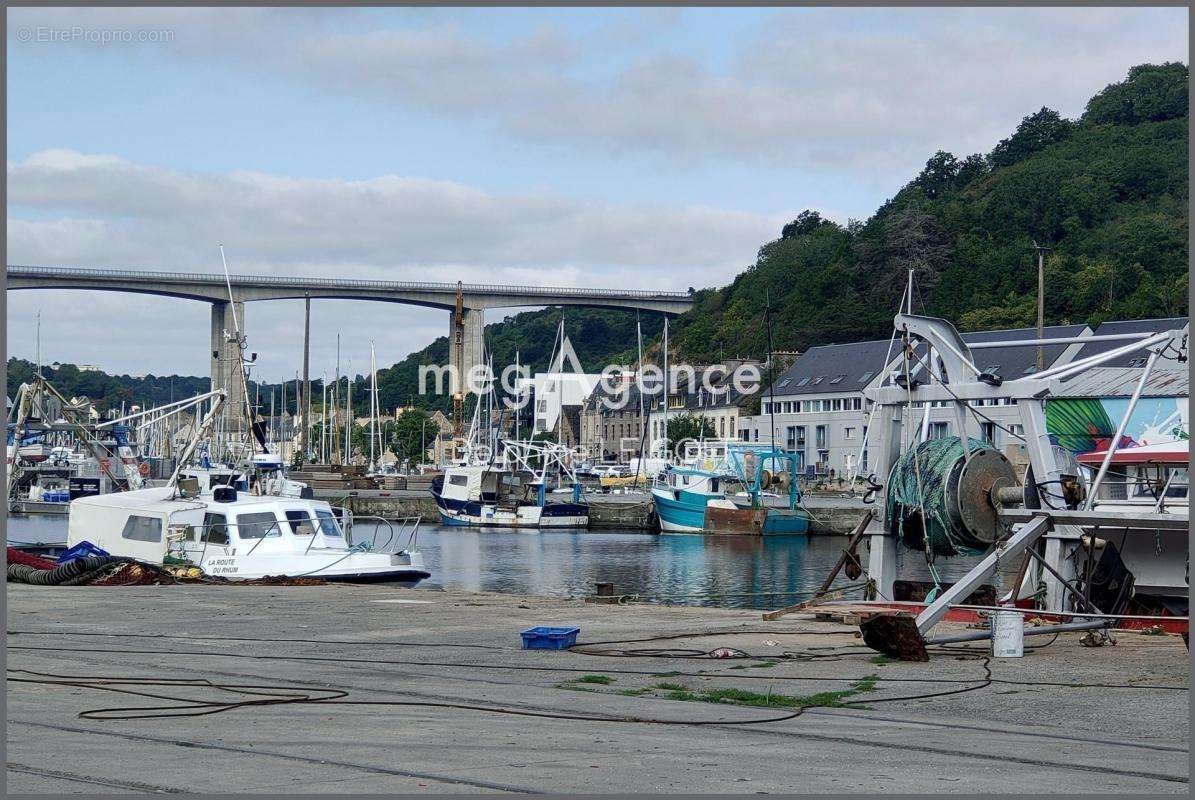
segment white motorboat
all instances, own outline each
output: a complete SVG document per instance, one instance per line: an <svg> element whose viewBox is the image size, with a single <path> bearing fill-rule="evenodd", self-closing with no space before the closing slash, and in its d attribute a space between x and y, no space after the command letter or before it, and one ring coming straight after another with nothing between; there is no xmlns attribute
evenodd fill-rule
<svg viewBox="0 0 1195 800"><path fill-rule="evenodd" d="M251 494L226 486L202 495L193 481L182 480L182 486L145 489L77 499L71 503L67 547L87 541L110 553L154 564L191 563L210 575L243 581L267 576L316 577L332 581L387 583L411 587L430 576L414 544L414 531L406 549L380 553L363 544L353 545L328 503L309 498Z"/></svg>

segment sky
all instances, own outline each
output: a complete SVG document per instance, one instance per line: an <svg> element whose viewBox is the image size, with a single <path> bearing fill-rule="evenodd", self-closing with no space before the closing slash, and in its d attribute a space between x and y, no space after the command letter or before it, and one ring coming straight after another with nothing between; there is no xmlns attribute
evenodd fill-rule
<svg viewBox="0 0 1195 800"><path fill-rule="evenodd" d="M1189 60L1186 8L954 9L476 9L44 8L7 10L7 260L8 264L220 272L219 243L233 273L662 289L724 285L753 263L758 249L804 208L836 220L866 219L936 152L984 153L1043 104L1075 118L1089 97L1139 63ZM40 311L42 360L96 364L110 372L205 375L208 368L209 306L192 301L104 292L22 291L7 293L9 355L34 356L34 316ZM379 365L390 365L448 331L448 314L433 309L351 301L315 301L313 305L312 375L333 374L339 333L341 372L364 373L373 340ZM251 303L245 312L249 349L260 353L255 379L293 378L302 361L302 301Z"/></svg>

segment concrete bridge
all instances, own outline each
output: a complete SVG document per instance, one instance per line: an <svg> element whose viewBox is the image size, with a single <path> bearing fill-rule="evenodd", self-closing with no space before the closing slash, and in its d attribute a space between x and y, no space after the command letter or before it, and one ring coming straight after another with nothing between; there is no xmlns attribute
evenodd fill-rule
<svg viewBox="0 0 1195 800"><path fill-rule="evenodd" d="M485 308L568 305L643 310L673 315L684 312L693 305L690 293L610 289L543 287L508 285L238 275L230 278L237 320L245 331L244 302L291 299L349 299L417 305L450 311L450 363L458 376L465 376L472 366L482 363ZM224 332L234 330L228 287L223 275L216 274L8 265L7 290L58 289L128 292L181 298L211 303L211 357L213 386L230 389L230 413L238 413L241 395L228 381L237 354Z"/></svg>

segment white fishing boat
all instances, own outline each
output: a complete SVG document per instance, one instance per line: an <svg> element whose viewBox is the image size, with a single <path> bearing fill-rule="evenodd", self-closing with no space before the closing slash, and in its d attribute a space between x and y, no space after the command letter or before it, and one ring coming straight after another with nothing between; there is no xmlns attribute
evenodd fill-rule
<svg viewBox="0 0 1195 800"><path fill-rule="evenodd" d="M110 553L153 564L190 563L210 575L238 581L269 576L314 577L335 581L384 583L412 587L428 577L412 533L407 548L378 553L363 543L354 546L328 503L308 498L248 494L226 486L217 488L210 494L201 494L195 482L182 479L178 485L82 498L71 502L67 546L72 547L86 541Z"/></svg>

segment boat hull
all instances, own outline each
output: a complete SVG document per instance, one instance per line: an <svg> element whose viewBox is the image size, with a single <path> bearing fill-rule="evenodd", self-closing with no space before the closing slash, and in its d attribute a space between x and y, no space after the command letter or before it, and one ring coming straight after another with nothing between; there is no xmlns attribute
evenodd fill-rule
<svg viewBox="0 0 1195 800"><path fill-rule="evenodd" d="M661 531L665 533L700 533L704 531L707 496L683 491L654 489L652 494Z"/></svg>
<svg viewBox="0 0 1195 800"><path fill-rule="evenodd" d="M706 509L704 532L714 534L777 535L799 535L809 533L809 516L799 509L757 508L725 508L711 505Z"/></svg>
<svg viewBox="0 0 1195 800"><path fill-rule="evenodd" d="M589 522L589 506L583 503L550 502L542 506L526 504L511 508L503 508L491 503L456 500L434 495L443 524L455 527L538 528L586 528Z"/></svg>
<svg viewBox="0 0 1195 800"><path fill-rule="evenodd" d="M404 554L388 555L379 553L313 550L303 556L288 553L270 554L243 554L209 553L197 561L198 565L206 574L232 580L252 580L267 577L310 577L339 582L370 583L387 583L413 587L431 575L424 568L419 554Z"/></svg>

